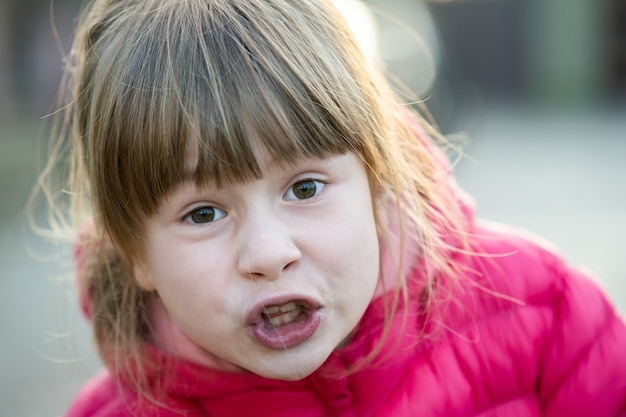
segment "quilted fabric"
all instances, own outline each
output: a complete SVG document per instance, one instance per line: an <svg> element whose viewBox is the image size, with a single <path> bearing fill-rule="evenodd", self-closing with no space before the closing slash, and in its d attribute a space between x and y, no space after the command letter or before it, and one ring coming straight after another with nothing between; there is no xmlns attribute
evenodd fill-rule
<svg viewBox="0 0 626 417"><path fill-rule="evenodd" d="M473 228L472 246L479 255L454 255L465 274L457 283L441 277L434 306L425 312L421 305L420 271L417 266L410 284L411 298L396 314L382 351L377 360L354 373L346 373L347 366L361 360L379 340L383 325L383 298L374 299L367 311L351 344L335 352L317 372L300 381L276 381L249 374L220 372L170 357L149 346L148 351L163 366L150 375L150 385L159 399L158 404L140 398L106 370L84 386L65 417L208 416L298 416L302 417L343 416L516 416L525 417L626 416L626 327L597 285L582 273L566 265L560 257L534 240L494 224L478 224Z"/></svg>

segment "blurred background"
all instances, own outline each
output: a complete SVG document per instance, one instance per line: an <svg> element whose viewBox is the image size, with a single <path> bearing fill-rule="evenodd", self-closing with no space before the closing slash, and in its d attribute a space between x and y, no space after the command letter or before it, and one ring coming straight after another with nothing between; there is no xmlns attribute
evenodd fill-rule
<svg viewBox="0 0 626 417"><path fill-rule="evenodd" d="M416 92L428 107L444 133L462 141L465 155L456 166L458 181L475 198L479 216L520 226L554 243L571 263L592 271L622 314L626 314L626 161L626 3L622 0L459 0L453 1L369 0L379 32L378 49L390 73ZM67 51L81 2L77 0L3 0L0 4L0 331L0 416L38 417L60 415L84 380L101 366L91 346L89 333L77 310L73 292L60 282L70 263L59 263L58 254L67 255L67 248L59 248L31 234L26 223L25 205L45 156L50 115L55 109L55 98L61 76L62 51Z"/></svg>

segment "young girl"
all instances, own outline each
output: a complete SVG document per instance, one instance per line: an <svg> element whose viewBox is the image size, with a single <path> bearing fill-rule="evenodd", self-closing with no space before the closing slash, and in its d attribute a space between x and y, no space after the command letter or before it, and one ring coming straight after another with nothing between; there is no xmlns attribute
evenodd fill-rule
<svg viewBox="0 0 626 417"><path fill-rule="evenodd" d="M68 65L73 87L66 120L72 127L67 196L79 236L76 254L82 307L93 324L95 339L107 369L84 387L68 410L66 417L188 416L626 416L626 327L597 286L533 239L501 226L476 221L470 201L456 188L443 155L432 140L438 134L392 92L373 56L358 42L343 15L330 0L95 0L82 16ZM66 145L61 141L54 163L64 167ZM57 213L66 209L56 200Z"/></svg>

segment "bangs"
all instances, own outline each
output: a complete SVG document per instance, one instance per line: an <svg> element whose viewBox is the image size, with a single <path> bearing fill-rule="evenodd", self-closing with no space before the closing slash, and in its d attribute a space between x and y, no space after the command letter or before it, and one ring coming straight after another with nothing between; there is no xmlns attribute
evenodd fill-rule
<svg viewBox="0 0 626 417"><path fill-rule="evenodd" d="M358 150L359 145L358 134L341 120L337 120L323 106L320 99L316 97L292 74L269 74L249 55L232 49L235 56L223 59L232 65L220 79L221 91L212 91L205 78L192 91L204 93L197 104L188 99L182 101L193 104L193 108L185 109L184 114L191 115L185 121L186 145L191 154L198 157L191 177L199 184L213 182L219 187L260 177L261 173L258 161L259 148L266 152L273 164L284 165L295 164L304 157L324 158L334 155ZM225 56L217 50L215 56Z"/></svg>
<svg viewBox="0 0 626 417"><path fill-rule="evenodd" d="M247 17L247 13L255 14L243 5L221 19L214 14L208 19L200 20L199 32L191 32L178 37L181 43L175 50L183 55L174 58L174 62L191 62L189 68L195 68L195 72L180 70L174 74L176 87L181 93L180 108L176 109L183 117L186 147L192 155L197 155L191 176L197 184L211 182L221 187L234 182L241 182L260 177L261 173L258 161L258 148L265 150L274 164L283 165L295 164L301 159L307 157L323 158L352 151L361 153L361 140L352 120L339 107L339 103L344 101L336 83L314 72L313 61L308 69L293 60L302 60L303 51L288 50L288 41L281 45L267 34L284 32L288 27L281 29L260 27Z"/></svg>
<svg viewBox="0 0 626 417"><path fill-rule="evenodd" d="M104 37L92 45L98 60L93 73L86 72L89 88L100 89L83 95L96 97L91 104L90 126L82 125L82 131L101 136L101 140L91 140L101 148L88 152L94 161L105 161L93 169L101 176L91 183L101 184L100 194L128 213L154 213L161 198L180 182L192 180L198 185L210 183L222 187L261 177L259 150L263 150L276 165L292 165L307 157L325 158L353 151L368 163L372 158L368 146L376 129L371 110L372 97L366 97L354 76L359 66L365 65L357 47L337 38L336 16L328 22L328 12L300 6L305 2L285 2L275 9L303 7L273 19L256 19L252 17L278 13L260 7L272 8L272 2L242 2L161 1L136 3L139 9L129 22L119 21L109 32L111 38ZM108 52L110 67L104 65ZM298 45L311 45L305 51ZM110 172L119 174L111 179Z"/></svg>

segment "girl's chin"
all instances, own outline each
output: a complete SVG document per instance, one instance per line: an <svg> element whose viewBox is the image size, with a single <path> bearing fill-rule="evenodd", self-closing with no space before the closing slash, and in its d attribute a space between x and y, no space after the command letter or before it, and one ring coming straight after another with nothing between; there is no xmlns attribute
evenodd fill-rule
<svg viewBox="0 0 626 417"><path fill-rule="evenodd" d="M294 363L286 364L283 369L282 365L266 371L264 370L257 370L256 374L265 378L286 381L294 381L303 379L315 372L323 364L323 360L320 364L304 364L300 363L296 366L290 366Z"/></svg>
<svg viewBox="0 0 626 417"><path fill-rule="evenodd" d="M279 352L273 352L272 357L258 358L251 365L247 370L260 376L271 379L290 381L303 379L313 373L323 365L332 352L332 349L324 354L324 349L319 347L314 349L303 349L296 351L290 349Z"/></svg>

